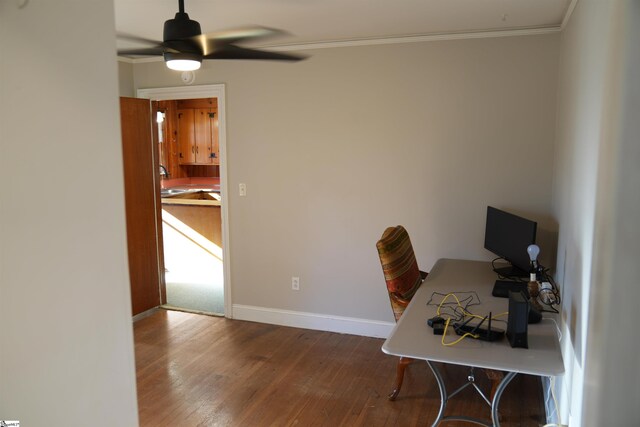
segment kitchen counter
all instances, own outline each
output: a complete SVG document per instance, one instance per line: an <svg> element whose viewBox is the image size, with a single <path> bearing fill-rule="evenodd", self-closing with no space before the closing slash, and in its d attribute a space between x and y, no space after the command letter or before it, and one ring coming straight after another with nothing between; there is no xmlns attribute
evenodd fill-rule
<svg viewBox="0 0 640 427"><path fill-rule="evenodd" d="M184 188L189 188L205 190L213 192L220 192L220 178L216 177L192 177L189 178L162 179L160 183L161 185L161 189Z"/></svg>
<svg viewBox="0 0 640 427"><path fill-rule="evenodd" d="M196 190L186 190L183 192L179 192L169 195L161 196L161 203L164 205L189 205L212 206L221 206L220 194L217 192L211 192Z"/></svg>
<svg viewBox="0 0 640 427"><path fill-rule="evenodd" d="M182 233L188 230L195 232L217 246L222 248L221 219L221 210L220 201L214 198L220 194L215 193L197 192L193 192L172 197L162 198L162 213L163 227L167 226L178 230Z"/></svg>
<svg viewBox="0 0 640 427"><path fill-rule="evenodd" d="M221 206L219 178L197 177L191 178L161 179L161 203L164 205L189 205L212 206Z"/></svg>

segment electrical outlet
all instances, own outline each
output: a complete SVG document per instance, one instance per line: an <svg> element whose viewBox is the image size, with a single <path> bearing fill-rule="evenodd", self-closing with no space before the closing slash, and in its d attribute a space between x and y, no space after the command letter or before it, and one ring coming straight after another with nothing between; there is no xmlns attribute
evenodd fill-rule
<svg viewBox="0 0 640 427"><path fill-rule="evenodd" d="M300 289L300 281L299 277L292 277L291 286L292 286L292 290L299 291Z"/></svg>
<svg viewBox="0 0 640 427"><path fill-rule="evenodd" d="M240 183L239 186L239 196L246 196L246 184L244 183Z"/></svg>

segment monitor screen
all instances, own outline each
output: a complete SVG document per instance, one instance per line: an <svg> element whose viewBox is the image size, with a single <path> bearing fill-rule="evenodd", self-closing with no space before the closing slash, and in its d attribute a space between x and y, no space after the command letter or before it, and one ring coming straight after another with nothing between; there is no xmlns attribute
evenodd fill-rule
<svg viewBox="0 0 640 427"><path fill-rule="evenodd" d="M495 270L500 274L504 276L527 276L530 269L530 262L527 250L528 246L535 243L536 235L537 223L510 213L488 206L487 211L485 235L484 248L503 258L515 268Z"/></svg>

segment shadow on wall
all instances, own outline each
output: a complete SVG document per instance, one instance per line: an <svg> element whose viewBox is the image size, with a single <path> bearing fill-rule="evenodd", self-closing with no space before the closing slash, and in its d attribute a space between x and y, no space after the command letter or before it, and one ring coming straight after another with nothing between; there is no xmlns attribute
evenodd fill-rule
<svg viewBox="0 0 640 427"><path fill-rule="evenodd" d="M580 253L576 244L571 243L569 247L565 249L563 259L561 259L563 271L559 272L558 278L566 282L564 283L559 283L562 301L562 322L566 325L577 363L582 367L583 356L582 353L582 336L581 332L582 328L581 322L584 317L583 312L589 308L583 306L589 302L585 298L583 287L582 260L582 254Z"/></svg>

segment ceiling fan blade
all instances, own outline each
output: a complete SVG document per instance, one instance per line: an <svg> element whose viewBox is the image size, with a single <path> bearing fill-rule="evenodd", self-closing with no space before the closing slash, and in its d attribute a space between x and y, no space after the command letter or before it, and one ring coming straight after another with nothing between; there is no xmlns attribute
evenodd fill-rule
<svg viewBox="0 0 640 427"><path fill-rule="evenodd" d="M288 34L282 30L260 26L252 26L248 27L230 29L207 33L200 35L203 37L225 43L234 43L241 40L254 40L283 35Z"/></svg>
<svg viewBox="0 0 640 427"><path fill-rule="evenodd" d="M123 49L117 51L118 55L122 55L126 56L128 55L143 56L162 56L165 50L161 45L156 47L145 48L141 48Z"/></svg>
<svg viewBox="0 0 640 427"><path fill-rule="evenodd" d="M211 53L225 45L248 41L259 40L286 34L284 31L265 27L255 26L251 27L240 28L208 33L193 37L189 39L200 46L202 54L206 55Z"/></svg>
<svg viewBox="0 0 640 427"><path fill-rule="evenodd" d="M167 48L168 51L197 54L201 56L202 52L201 45L190 38L186 38L188 39L168 40L163 43L163 46Z"/></svg>
<svg viewBox="0 0 640 427"><path fill-rule="evenodd" d="M130 34L124 33L117 33L117 38L121 40L125 40L135 42L142 43L150 45L161 45L162 43L161 41L148 39Z"/></svg>
<svg viewBox="0 0 640 427"><path fill-rule="evenodd" d="M269 51L252 49L240 47L230 44L218 48L208 55L203 55L203 59L252 60L274 60L297 61L307 58L303 56L287 54Z"/></svg>

